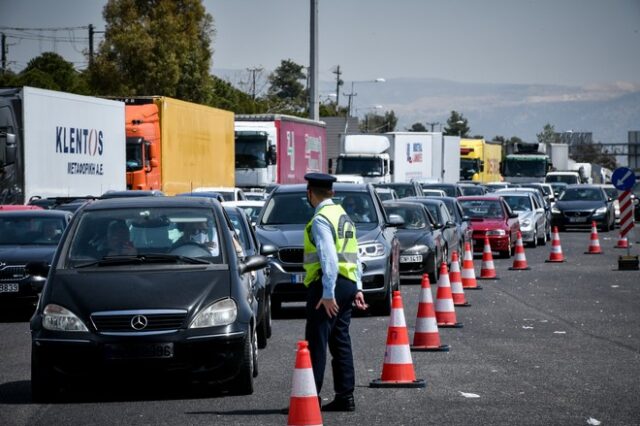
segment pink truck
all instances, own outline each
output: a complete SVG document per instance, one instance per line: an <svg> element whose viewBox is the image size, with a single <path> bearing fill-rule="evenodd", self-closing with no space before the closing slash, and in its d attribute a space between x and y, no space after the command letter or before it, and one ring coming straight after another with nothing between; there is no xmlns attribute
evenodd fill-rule
<svg viewBox="0 0 640 426"><path fill-rule="evenodd" d="M324 122L311 120L292 116L276 114L261 114L257 115L235 115L235 172L236 186L244 188L264 188L272 184L283 184L304 183L304 174L311 172L327 172L326 145L326 127Z"/></svg>

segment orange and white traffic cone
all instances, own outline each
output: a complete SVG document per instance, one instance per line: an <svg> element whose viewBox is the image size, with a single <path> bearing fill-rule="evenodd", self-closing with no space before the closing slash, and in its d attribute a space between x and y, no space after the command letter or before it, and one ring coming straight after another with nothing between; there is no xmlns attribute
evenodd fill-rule
<svg viewBox="0 0 640 426"><path fill-rule="evenodd" d="M602 254L603 252L600 246L598 235L596 222L593 220L592 225L590 239L590 243L588 249L584 254Z"/></svg>
<svg viewBox="0 0 640 426"><path fill-rule="evenodd" d="M424 274L422 278L421 288L414 336L413 345L410 347L412 351L448 351L450 346L441 344L433 303L428 274Z"/></svg>
<svg viewBox="0 0 640 426"><path fill-rule="evenodd" d="M615 248L619 248L623 249L625 248L629 248L629 244L628 239L625 234L624 238L621 233L620 235L619 233L619 238L615 247Z"/></svg>
<svg viewBox="0 0 640 426"><path fill-rule="evenodd" d="M467 307L472 305L467 302L465 296L462 283L458 254L457 251L453 251L452 254L451 268L450 269L449 276L453 301L455 306Z"/></svg>
<svg viewBox="0 0 640 426"><path fill-rule="evenodd" d="M475 268L473 262L473 253L469 242L465 242L465 249L463 259L461 275L462 282L464 290L480 290L483 288L477 284L475 273Z"/></svg>
<svg viewBox="0 0 640 426"><path fill-rule="evenodd" d="M514 259L513 266L508 269L511 270L530 270L527 263L523 244L521 232L519 230L517 233L517 238L515 250L515 255Z"/></svg>
<svg viewBox="0 0 640 426"><path fill-rule="evenodd" d="M482 258L481 271L480 277L477 279L484 280L496 280L498 279L494 265L491 247L488 239L485 235L484 246Z"/></svg>
<svg viewBox="0 0 640 426"><path fill-rule="evenodd" d="M420 379L416 379L410 351L409 340L403 308L402 299L399 291L393 291L392 308L389 324L387 338L387 342L381 378L370 382L370 387L375 388L389 387L410 388L421 388L426 386L425 380Z"/></svg>
<svg viewBox="0 0 640 426"><path fill-rule="evenodd" d="M453 299L450 285L449 276L446 263L442 261L438 282L435 306L436 319L439 327L448 328L462 328L463 324L458 322L457 322Z"/></svg>
<svg viewBox="0 0 640 426"><path fill-rule="evenodd" d="M308 345L308 341L299 341L293 378L288 417L288 426L318 425L322 425L323 423L321 415L319 399L317 394Z"/></svg>
<svg viewBox="0 0 640 426"><path fill-rule="evenodd" d="M549 259L544 262L551 263L558 263L565 262L565 258L564 258L561 246L558 228L554 225L552 232L552 239L551 250Z"/></svg>

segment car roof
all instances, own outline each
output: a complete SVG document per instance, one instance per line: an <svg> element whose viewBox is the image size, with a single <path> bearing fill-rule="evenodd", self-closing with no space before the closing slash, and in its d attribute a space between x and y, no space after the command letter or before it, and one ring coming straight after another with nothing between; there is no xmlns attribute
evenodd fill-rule
<svg viewBox="0 0 640 426"><path fill-rule="evenodd" d="M266 202L266 200L243 200L239 201L225 201L221 203L225 207L242 207L246 206L248 207L263 206Z"/></svg>
<svg viewBox="0 0 640 426"><path fill-rule="evenodd" d="M369 184L336 183L333 184L333 190L337 192L369 192ZM283 184L285 185L280 185L274 190L273 194L288 193L295 193L306 192L307 186L306 184Z"/></svg>
<svg viewBox="0 0 640 426"><path fill-rule="evenodd" d="M100 198L104 199L108 198L125 197L135 197L158 196L162 196L166 195L161 191L157 190L127 190L119 191L111 190L104 193Z"/></svg>
<svg viewBox="0 0 640 426"><path fill-rule="evenodd" d="M502 191L498 193L501 196L506 195L510 196L527 197L533 193L522 191Z"/></svg>
<svg viewBox="0 0 640 426"><path fill-rule="evenodd" d="M581 189L600 189L602 188L598 185L592 184L569 184L566 189L572 189L576 188Z"/></svg>
<svg viewBox="0 0 640 426"><path fill-rule="evenodd" d="M402 200L414 202L418 202L424 204L444 204L444 202L443 201L433 197L406 197Z"/></svg>
<svg viewBox="0 0 640 426"><path fill-rule="evenodd" d="M468 200L473 201L501 201L501 198L498 196L463 196L461 197L457 197L458 201L464 201Z"/></svg>
<svg viewBox="0 0 640 426"><path fill-rule="evenodd" d="M62 210L44 209L32 209L28 210L22 210L0 211L0 217L66 217L71 215L71 213L67 211Z"/></svg>
<svg viewBox="0 0 640 426"><path fill-rule="evenodd" d="M105 199L87 203L83 208L84 211L103 210L123 208L158 207L183 207L210 208L220 203L213 199L206 197L192 197L185 196L181 197L143 197L117 198Z"/></svg>
<svg viewBox="0 0 640 426"><path fill-rule="evenodd" d="M423 204L414 201L410 201L406 199L401 199L399 200L387 200L382 203L386 206L414 206L418 205L419 206Z"/></svg>

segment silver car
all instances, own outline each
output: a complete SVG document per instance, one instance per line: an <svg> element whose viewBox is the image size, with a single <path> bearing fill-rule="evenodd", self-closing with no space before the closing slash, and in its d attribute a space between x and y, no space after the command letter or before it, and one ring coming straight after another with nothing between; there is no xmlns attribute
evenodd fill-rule
<svg viewBox="0 0 640 426"><path fill-rule="evenodd" d="M531 247L536 247L538 244L545 245L547 240L545 211L543 207L539 205L533 195L525 192L499 192L499 196L504 199L511 209L518 214L523 242L527 243Z"/></svg>

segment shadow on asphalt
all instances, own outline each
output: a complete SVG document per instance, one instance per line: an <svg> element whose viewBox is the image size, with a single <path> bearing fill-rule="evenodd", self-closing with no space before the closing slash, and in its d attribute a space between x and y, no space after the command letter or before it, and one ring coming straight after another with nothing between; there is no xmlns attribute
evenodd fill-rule
<svg viewBox="0 0 640 426"><path fill-rule="evenodd" d="M35 307L16 307L2 306L0 309L0 323L10 323L29 322L31 317L35 311Z"/></svg>
<svg viewBox="0 0 640 426"><path fill-rule="evenodd" d="M241 410L219 411L204 411L186 412L183 414L192 415L236 415L240 416L257 415L266 415L275 414L282 415L283 413L282 409L256 409L254 410Z"/></svg>

